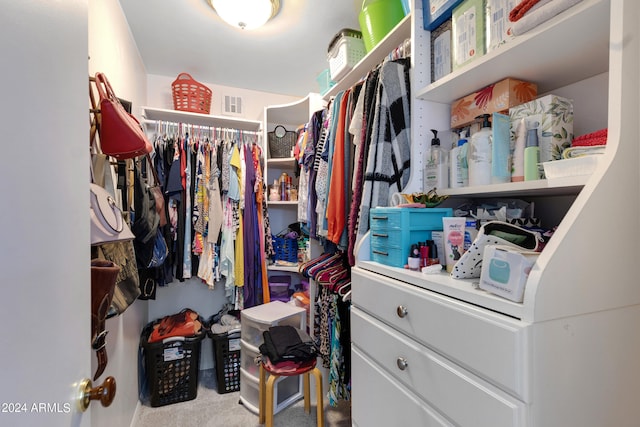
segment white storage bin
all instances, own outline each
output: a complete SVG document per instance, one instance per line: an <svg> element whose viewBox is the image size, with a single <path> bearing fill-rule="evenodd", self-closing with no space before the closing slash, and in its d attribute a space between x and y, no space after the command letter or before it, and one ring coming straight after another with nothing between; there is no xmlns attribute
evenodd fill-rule
<svg viewBox="0 0 640 427"><path fill-rule="evenodd" d="M284 376L277 379L274 386L274 414L276 414L290 405L303 398L302 389L302 376ZM255 378L241 368L240 373L241 382L240 399L245 407L258 415L259 409L259 377Z"/></svg>
<svg viewBox="0 0 640 427"><path fill-rule="evenodd" d="M328 57L331 81L338 81L343 77L366 55L366 51L361 32L350 29L343 29L337 34L329 45L327 58Z"/></svg>
<svg viewBox="0 0 640 427"><path fill-rule="evenodd" d="M263 343L263 332L269 329L270 326L279 325L285 325L292 326L296 328L303 328L306 324L306 311L302 308L290 304L277 301L243 310L241 316L241 339L246 343L257 348Z"/></svg>
<svg viewBox="0 0 640 427"><path fill-rule="evenodd" d="M258 349L242 341L241 344L241 368L246 372L251 375L255 377L259 377L259 367L255 360L259 353Z"/></svg>

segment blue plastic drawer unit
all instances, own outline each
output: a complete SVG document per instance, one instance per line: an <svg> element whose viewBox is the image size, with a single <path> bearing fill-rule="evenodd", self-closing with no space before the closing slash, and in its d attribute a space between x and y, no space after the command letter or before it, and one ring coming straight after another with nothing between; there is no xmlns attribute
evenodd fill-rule
<svg viewBox="0 0 640 427"><path fill-rule="evenodd" d="M431 232L435 230L443 230L442 217L453 217L453 210L449 208L408 208L384 207L370 209L370 236L371 260L385 265L402 268L406 264L411 245L420 242L424 242L432 237Z"/></svg>

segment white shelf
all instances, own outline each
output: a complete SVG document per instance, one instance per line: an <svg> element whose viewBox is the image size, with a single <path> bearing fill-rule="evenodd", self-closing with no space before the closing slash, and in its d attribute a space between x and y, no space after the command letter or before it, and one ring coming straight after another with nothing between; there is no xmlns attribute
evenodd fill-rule
<svg viewBox="0 0 640 427"><path fill-rule="evenodd" d="M606 72L609 67L609 2L605 0L585 0L525 34L516 37L503 45L431 84L416 90L416 97L425 100L448 104L479 89L508 77L526 80L537 84L539 94Z"/></svg>
<svg viewBox="0 0 640 427"><path fill-rule="evenodd" d="M298 265L292 266L270 265L266 268L270 271L281 271L288 272L299 273L299 267Z"/></svg>
<svg viewBox="0 0 640 427"><path fill-rule="evenodd" d="M271 158L267 159L267 163L269 166L283 168L295 168L295 165L296 161L294 157L290 157L286 158Z"/></svg>
<svg viewBox="0 0 640 427"><path fill-rule="evenodd" d="M411 13L400 22L362 59L339 81L322 96L326 100L343 90L347 89L352 86L365 76L368 72L374 68L394 49L404 42L404 40L411 37Z"/></svg>
<svg viewBox="0 0 640 427"><path fill-rule="evenodd" d="M269 205L288 206L296 206L298 205L298 201L297 200L295 201L267 201L268 206Z"/></svg>
<svg viewBox="0 0 640 427"><path fill-rule="evenodd" d="M572 177L559 178L551 180L541 180L517 182L480 186L456 188L439 189L437 193L441 195L458 196L492 197L525 196L577 195L583 188L590 176L581 175Z"/></svg>
<svg viewBox="0 0 640 427"><path fill-rule="evenodd" d="M257 132L262 128L262 121L257 121L239 118L235 118L223 116L209 115L148 107L142 107L143 117L148 120L155 121L161 121L179 123L187 123L199 126L207 126Z"/></svg>

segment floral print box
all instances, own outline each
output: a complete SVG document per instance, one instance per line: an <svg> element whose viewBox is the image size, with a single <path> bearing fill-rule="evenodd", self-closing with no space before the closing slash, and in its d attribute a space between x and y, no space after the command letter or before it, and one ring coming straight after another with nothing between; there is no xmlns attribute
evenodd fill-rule
<svg viewBox="0 0 640 427"><path fill-rule="evenodd" d="M519 121L524 119L527 129L537 128L540 157L540 163L562 159L562 153L564 149L570 147L573 137L573 118L574 114L572 101L556 95L548 95L509 109L511 124L511 139L515 142L515 134Z"/></svg>
<svg viewBox="0 0 640 427"><path fill-rule="evenodd" d="M506 113L510 108L527 102L536 98L537 94L537 88L536 84L512 78L508 78L492 84L476 92L466 96L452 103L451 108L451 129L459 129L465 127L476 121L476 117L482 114L491 114L495 112L501 112Z"/></svg>

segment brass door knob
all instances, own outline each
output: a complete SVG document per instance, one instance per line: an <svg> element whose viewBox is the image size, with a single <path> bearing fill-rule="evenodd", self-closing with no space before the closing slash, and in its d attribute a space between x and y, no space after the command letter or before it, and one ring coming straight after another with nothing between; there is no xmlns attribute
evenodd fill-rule
<svg viewBox="0 0 640 427"><path fill-rule="evenodd" d="M84 412L89 406L92 400L99 400L104 407L108 407L114 400L116 392L116 379L109 375L104 381L102 385L95 387L94 388L90 379L85 379L80 383L78 401L78 407L81 412Z"/></svg>

